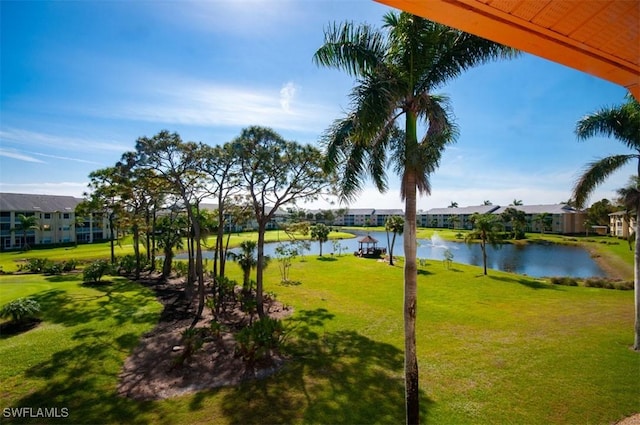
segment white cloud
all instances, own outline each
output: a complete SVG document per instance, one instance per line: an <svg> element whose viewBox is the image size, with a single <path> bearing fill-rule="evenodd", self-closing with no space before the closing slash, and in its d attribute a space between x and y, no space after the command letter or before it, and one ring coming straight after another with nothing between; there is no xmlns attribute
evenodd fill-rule
<svg viewBox="0 0 640 425"><path fill-rule="evenodd" d="M291 111L291 103L295 96L297 88L293 82L286 82L280 90L280 104L283 110L288 113Z"/></svg>
<svg viewBox="0 0 640 425"><path fill-rule="evenodd" d="M60 136L16 128L7 128L0 131L0 140L4 143L8 142L20 145L20 147L29 146L43 146L50 148L88 152L95 152L96 150L122 152L126 151L130 148L120 143L109 141L100 141L88 138L84 138L65 136Z"/></svg>
<svg viewBox="0 0 640 425"><path fill-rule="evenodd" d="M93 114L115 118L173 124L207 126L224 126L243 127L249 124L259 125L288 130L320 133L338 114L337 108L297 101L295 111L291 103L297 92L297 87L291 81L278 89L273 87L243 87L180 78L160 77L152 81L148 87L138 87L139 93L128 103L110 105L101 109L95 109Z"/></svg>
<svg viewBox="0 0 640 425"><path fill-rule="evenodd" d="M67 196L82 197L83 192L87 191L87 182L47 182L25 183L12 183L0 182L0 192L15 193L37 194L52 195Z"/></svg>
<svg viewBox="0 0 640 425"><path fill-rule="evenodd" d="M101 165L101 163L93 161L77 158L68 157L64 156L52 155L43 153L31 152L31 154L44 157L62 160L69 161L84 163L88 164Z"/></svg>
<svg viewBox="0 0 640 425"><path fill-rule="evenodd" d="M44 161L38 159L31 156L20 153L16 151L10 150L8 150L0 148L0 156L2 156L13 159L29 162L40 163L44 163Z"/></svg>

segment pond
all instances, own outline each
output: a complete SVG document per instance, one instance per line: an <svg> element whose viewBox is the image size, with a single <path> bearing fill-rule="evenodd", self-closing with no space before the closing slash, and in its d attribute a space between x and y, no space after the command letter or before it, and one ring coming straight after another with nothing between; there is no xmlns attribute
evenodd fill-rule
<svg viewBox="0 0 640 425"><path fill-rule="evenodd" d="M505 244L499 249L495 249L489 246L487 252L487 264L488 268L511 272L535 277L564 276L582 278L607 276L604 272L590 256L586 250L577 246L528 244L523 245ZM448 249L453 254L453 262L482 266L482 253L479 243L467 244L460 242L443 241L436 232L430 240L418 239L417 258L435 260L444 260L444 250ZM355 238L338 240L342 254L352 255L359 248L357 240L361 237L368 234L378 240L378 247L387 248L386 232L358 232ZM394 256L403 256L403 239L400 234L396 239L394 247ZM323 244L323 255L339 254L339 250L335 249L331 240ZM311 249L303 253L307 255L319 255L319 242L311 242ZM273 257L278 243L270 243L265 245L265 254ZM211 252L206 254L211 258Z"/></svg>

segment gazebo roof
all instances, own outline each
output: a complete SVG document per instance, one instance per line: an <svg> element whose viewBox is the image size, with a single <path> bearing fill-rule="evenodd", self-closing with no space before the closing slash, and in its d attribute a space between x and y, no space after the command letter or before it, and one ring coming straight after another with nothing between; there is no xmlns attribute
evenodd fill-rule
<svg viewBox="0 0 640 425"><path fill-rule="evenodd" d="M359 243L376 243L379 241L369 235L366 236L358 240Z"/></svg>

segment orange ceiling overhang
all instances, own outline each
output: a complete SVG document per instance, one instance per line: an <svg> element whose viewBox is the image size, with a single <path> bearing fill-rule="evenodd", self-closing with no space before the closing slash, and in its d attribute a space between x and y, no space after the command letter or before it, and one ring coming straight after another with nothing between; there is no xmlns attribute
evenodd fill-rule
<svg viewBox="0 0 640 425"><path fill-rule="evenodd" d="M438 0L374 0L379 2L426 18L521 50L582 71L625 87L640 101L640 0Z"/></svg>

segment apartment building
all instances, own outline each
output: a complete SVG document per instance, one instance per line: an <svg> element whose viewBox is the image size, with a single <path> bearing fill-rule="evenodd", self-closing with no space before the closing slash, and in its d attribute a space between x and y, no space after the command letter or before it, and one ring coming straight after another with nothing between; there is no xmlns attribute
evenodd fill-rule
<svg viewBox="0 0 640 425"><path fill-rule="evenodd" d="M83 199L67 196L23 194L13 193L0 193L0 250L21 248L25 243L30 246L52 244L80 242L90 242L108 239L108 224L105 218L99 214L93 214L89 217L82 220L76 219L75 208ZM27 217L35 216L36 226L26 231L26 241L24 232L20 230L20 215Z"/></svg>

